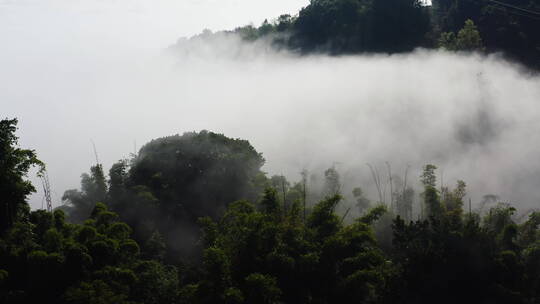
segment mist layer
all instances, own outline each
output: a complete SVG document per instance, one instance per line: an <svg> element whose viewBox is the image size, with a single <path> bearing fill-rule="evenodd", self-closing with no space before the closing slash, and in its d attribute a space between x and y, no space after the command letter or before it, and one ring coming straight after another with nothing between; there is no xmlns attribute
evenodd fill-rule
<svg viewBox="0 0 540 304"><path fill-rule="evenodd" d="M469 186L469 193L475 203L485 194L497 194L503 199L528 208L537 206L540 196L535 189L540 180L539 144L540 124L539 120L540 78L495 56L420 50L404 55L350 56L334 57L323 55L302 56L274 50L266 42L247 43L232 35L217 35L208 40L203 37L179 43L160 54L142 54L108 57L105 53L90 61L79 61L77 57L67 58L68 69L60 69L51 74L41 70L37 74L21 69L9 79L14 82L13 89L3 93L5 99L20 103L12 113L20 114L22 142L36 149L47 165L57 194L77 185L79 175L94 162L89 138L96 142L100 159L107 167L114 161L127 155L152 138L189 131L205 129L249 140L266 159L265 170L272 174L283 174L298 180L300 170L307 169L316 172L335 165L345 178L348 187L359 186L372 187L368 163L381 166L388 161L399 175L409 165L410 179L416 181L423 164L432 163L441 168L444 184L453 185L457 179L464 179ZM19 94L24 83L37 98L31 102L29 94ZM367 192L375 199L372 189Z"/></svg>

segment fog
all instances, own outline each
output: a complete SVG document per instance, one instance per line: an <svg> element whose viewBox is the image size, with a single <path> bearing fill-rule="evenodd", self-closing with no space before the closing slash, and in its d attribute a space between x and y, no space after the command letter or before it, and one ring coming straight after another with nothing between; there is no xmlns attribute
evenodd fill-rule
<svg viewBox="0 0 540 304"><path fill-rule="evenodd" d="M205 128L248 139L267 159L267 172L297 178L304 167L318 174L334 164L341 173L346 192L355 186L368 187L370 199L377 200L367 163L378 166L383 179L387 179L385 161L390 163L393 172L402 176L409 165L409 179L417 183L423 164L432 163L439 167L438 177L442 179L445 186L453 186L458 178L465 180L469 186L470 199L478 203L484 194L497 194L504 200L526 208L537 207L540 198L535 188L540 181L539 163L535 159L539 152L538 137L540 127L537 103L540 99L540 79L494 55L486 57L476 54L418 50L410 54L394 55L329 57L323 55L299 57L285 52L274 52L263 42L248 45L232 35L207 39L200 38L178 44L172 51L177 61L167 92L178 94L180 100L195 101L193 108L181 110L186 104L170 105L174 112L198 113L199 120L193 124L195 129Z"/></svg>
<svg viewBox="0 0 540 304"><path fill-rule="evenodd" d="M264 170L271 174L283 174L296 181L304 168L316 173L334 165L343 176L344 190L358 185L368 188L368 198L377 199L367 163L378 166L382 173L386 162L390 163L394 172L401 175L409 165L409 179L416 183L423 164L432 163L441 168L444 184L452 186L458 178L465 180L473 203L479 202L484 194L495 194L521 208L539 207L540 156L540 78L494 55L460 54L421 50L402 55L352 56L331 57L322 54L305 56L274 50L266 42L248 43L233 35L220 35L181 41L174 45L177 36L166 44L161 41L141 41L150 45L136 47L134 35L128 42L101 43L98 29L77 43L65 42L41 47L45 40L33 44L13 39L15 45L0 52L1 116L19 118L20 145L34 149L47 165L56 207L64 190L78 187L80 174L95 163L91 140L95 142L99 159L107 170L114 161L126 157L152 138L205 129L248 140L266 159ZM40 208L43 194L39 191L31 199L32 208Z"/></svg>

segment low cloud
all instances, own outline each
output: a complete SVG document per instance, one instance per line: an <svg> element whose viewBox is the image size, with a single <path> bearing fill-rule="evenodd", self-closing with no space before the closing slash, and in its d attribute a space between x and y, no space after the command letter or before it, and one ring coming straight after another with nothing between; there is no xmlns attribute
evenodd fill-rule
<svg viewBox="0 0 540 304"><path fill-rule="evenodd" d="M14 79L18 85L27 84L45 104L32 104L40 115L21 112L21 136L25 145L35 148L48 164L52 182L57 193L77 185L79 174L91 165L93 156L89 138L96 142L100 158L107 166L133 151L134 140L138 146L153 138L188 131L206 129L249 140L266 158L265 170L272 174L284 174L297 181L303 168L316 172L335 165L344 177L345 189L366 186L369 198L376 199L367 162L382 167L388 161L395 173L402 175L406 167L410 165L409 178L416 183L423 164L431 163L440 167L445 185L453 185L458 178L467 181L472 202L480 202L483 194L497 194L503 199L527 208L538 206L540 195L536 188L540 181L540 115L540 78L494 55L417 50L409 54L391 55L325 56L321 55L300 56L286 51L276 51L266 42L246 43L234 35L212 35L181 41L159 55L126 54L110 58L104 52L84 62L75 57L67 59L67 68L46 76ZM17 98L17 92L13 91L8 97ZM34 200L34 207L38 207L40 201Z"/></svg>

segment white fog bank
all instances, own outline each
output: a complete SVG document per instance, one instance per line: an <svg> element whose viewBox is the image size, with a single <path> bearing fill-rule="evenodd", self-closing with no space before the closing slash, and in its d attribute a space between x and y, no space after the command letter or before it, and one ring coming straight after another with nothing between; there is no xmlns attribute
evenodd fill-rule
<svg viewBox="0 0 540 304"><path fill-rule="evenodd" d="M189 131L205 129L248 140L268 160L264 168L271 174L283 174L298 180L300 170L306 168L316 172L336 164L340 172L353 183L370 188L371 182L367 163L382 165L388 160L397 174L410 165L410 179L417 181L422 165L432 163L443 169L445 185L453 185L458 178L466 180L473 202L478 202L483 194L498 194L503 199L527 208L539 207L540 195L536 188L540 181L540 79L497 57L418 50L410 54L396 55L330 57L322 55L301 57L285 52L275 52L265 43L247 44L233 36L218 36L208 40L191 41L162 52L126 48L107 51L103 48L78 50L57 54L52 52L46 56L14 59L4 53L0 58L3 68L0 72L2 116L19 118L21 145L37 150L40 158L47 163L56 206L64 190L78 186L79 176L95 162L90 140L95 141L100 159L107 170L113 162L126 156L153 138ZM38 192L32 200L33 208L40 207L42 194ZM368 192L370 199L376 200L373 189Z"/></svg>

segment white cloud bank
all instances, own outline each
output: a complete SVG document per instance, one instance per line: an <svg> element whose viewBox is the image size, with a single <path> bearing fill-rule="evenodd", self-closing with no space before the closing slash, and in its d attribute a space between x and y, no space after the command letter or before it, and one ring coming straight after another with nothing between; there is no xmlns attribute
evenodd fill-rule
<svg viewBox="0 0 540 304"><path fill-rule="evenodd" d="M282 52L273 52L266 44L247 45L234 37L218 37L210 41L198 41L166 55L129 47L110 49L101 46L92 49L89 43L67 47L35 45L36 50L12 48L0 52L0 97L3 116L19 117L21 144L35 149L48 166L56 203L65 189L77 187L80 174L94 162L90 138L96 142L100 158L106 166L132 152L135 139L139 146L152 138L188 131L206 129L249 140L267 159L266 170L272 173L284 173L296 179L303 168L319 170L339 161L338 167L346 177L358 177L353 183L371 184L366 163L379 164L389 161L396 172L411 165L410 179L417 180L422 164L433 163L444 169L445 184L453 184L457 178L467 181L474 203L483 195L491 192L527 208L539 206L540 162L540 78L528 74L495 56L485 57L473 54L455 54L420 50L406 55L329 57L324 55L301 57ZM40 207L42 197L39 192L32 201L34 207Z"/></svg>

